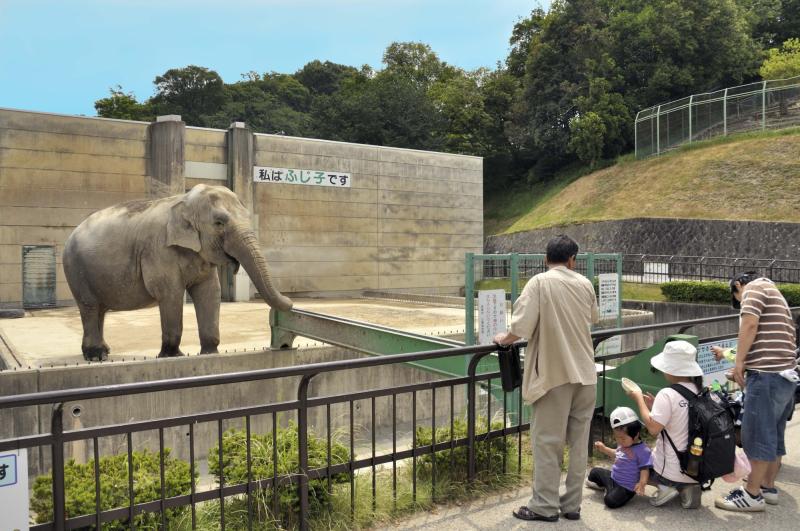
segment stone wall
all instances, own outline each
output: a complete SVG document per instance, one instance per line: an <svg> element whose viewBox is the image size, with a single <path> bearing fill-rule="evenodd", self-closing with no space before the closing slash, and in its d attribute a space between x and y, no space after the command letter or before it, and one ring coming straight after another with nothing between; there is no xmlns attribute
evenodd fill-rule
<svg viewBox="0 0 800 531"><path fill-rule="evenodd" d="M796 260L800 257L800 224L786 223L652 218L631 219L581 224L487 237L485 244L485 253L532 252L543 252L548 240L556 235L564 233L577 240L583 252L615 252L627 254L659 254L664 255L762 258Z"/></svg>

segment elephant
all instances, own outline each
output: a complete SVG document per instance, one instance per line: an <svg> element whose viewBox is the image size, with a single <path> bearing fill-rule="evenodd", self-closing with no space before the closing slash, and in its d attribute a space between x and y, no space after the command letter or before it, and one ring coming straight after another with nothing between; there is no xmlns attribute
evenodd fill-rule
<svg viewBox="0 0 800 531"><path fill-rule="evenodd" d="M106 360L110 350L103 337L104 316L108 310L130 310L159 305L162 337L159 357L181 356L180 346L183 324L184 291L189 291L195 307L201 345L201 354L216 353L219 342L219 312L221 291L217 267L229 263L237 270L241 264L266 302L273 308L291 310L293 302L274 288L257 239L250 225L249 213L233 192L226 187L197 184L188 193L152 200L135 200L115 205L93 213L74 229L66 241L62 261L67 282L79 308L83 327L82 353L85 359L92 362Z"/></svg>

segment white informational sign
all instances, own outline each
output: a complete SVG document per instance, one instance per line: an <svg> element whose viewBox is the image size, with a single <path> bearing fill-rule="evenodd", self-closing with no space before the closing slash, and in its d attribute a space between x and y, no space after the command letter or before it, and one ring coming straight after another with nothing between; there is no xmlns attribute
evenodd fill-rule
<svg viewBox="0 0 800 531"><path fill-rule="evenodd" d="M599 290L598 305L599 317L603 320L617 320L620 316L620 291L619 276L615 273L603 273L598 275ZM617 354L621 352L622 336L614 336L599 344L595 354L604 355Z"/></svg>
<svg viewBox="0 0 800 531"><path fill-rule="evenodd" d="M29 530L29 503L27 450L23 449L18 451L0 452L0 526L3 530L18 531Z"/></svg>
<svg viewBox="0 0 800 531"><path fill-rule="evenodd" d="M502 289L494 290L481 290L478 292L479 310L479 344L484 345L492 343L494 337L497 333L506 331L506 306L505 291Z"/></svg>
<svg viewBox="0 0 800 531"><path fill-rule="evenodd" d="M724 349L737 347L738 342L738 338L730 339L701 344L698 347L697 361L703 371L703 377L704 385L711 385L715 381L724 386L727 382L725 376L725 372L733 368L735 364L724 359L718 363L711 350L711 346L718 346Z"/></svg>
<svg viewBox="0 0 800 531"><path fill-rule="evenodd" d="M599 298L598 302L599 312L600 319L607 319L619 317L620 299L619 278L616 273L604 273L598 275L599 285Z"/></svg>
<svg viewBox="0 0 800 531"><path fill-rule="evenodd" d="M253 176L254 182L261 183L289 184L334 187L351 187L351 174L347 173L332 171L298 169L254 166L253 171Z"/></svg>

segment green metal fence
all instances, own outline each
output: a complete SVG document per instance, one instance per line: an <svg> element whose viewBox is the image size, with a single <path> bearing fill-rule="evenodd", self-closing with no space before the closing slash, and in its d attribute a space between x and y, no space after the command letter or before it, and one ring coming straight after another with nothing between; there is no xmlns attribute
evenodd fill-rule
<svg viewBox="0 0 800 531"><path fill-rule="evenodd" d="M684 144L738 132L781 128L800 124L800 76L787 79L766 81L731 87L712 92L694 95L638 111L635 121L635 152L637 159L660 154Z"/></svg>

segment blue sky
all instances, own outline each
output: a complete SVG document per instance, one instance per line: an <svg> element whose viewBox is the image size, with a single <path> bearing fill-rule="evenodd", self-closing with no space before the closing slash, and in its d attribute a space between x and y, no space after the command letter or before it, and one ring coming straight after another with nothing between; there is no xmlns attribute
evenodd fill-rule
<svg viewBox="0 0 800 531"><path fill-rule="evenodd" d="M95 115L93 101L108 95L109 88L118 84L141 100L153 95L153 79L168 69L194 64L214 69L229 83L241 80L241 74L251 70L292 73L311 60L320 59L355 66L367 64L380 69L382 52L391 41L420 41L429 44L442 60L463 68L492 67L507 56L509 36L515 22L539 5L548 6L549 0L119 0L0 0L0 107L71 114Z"/></svg>

